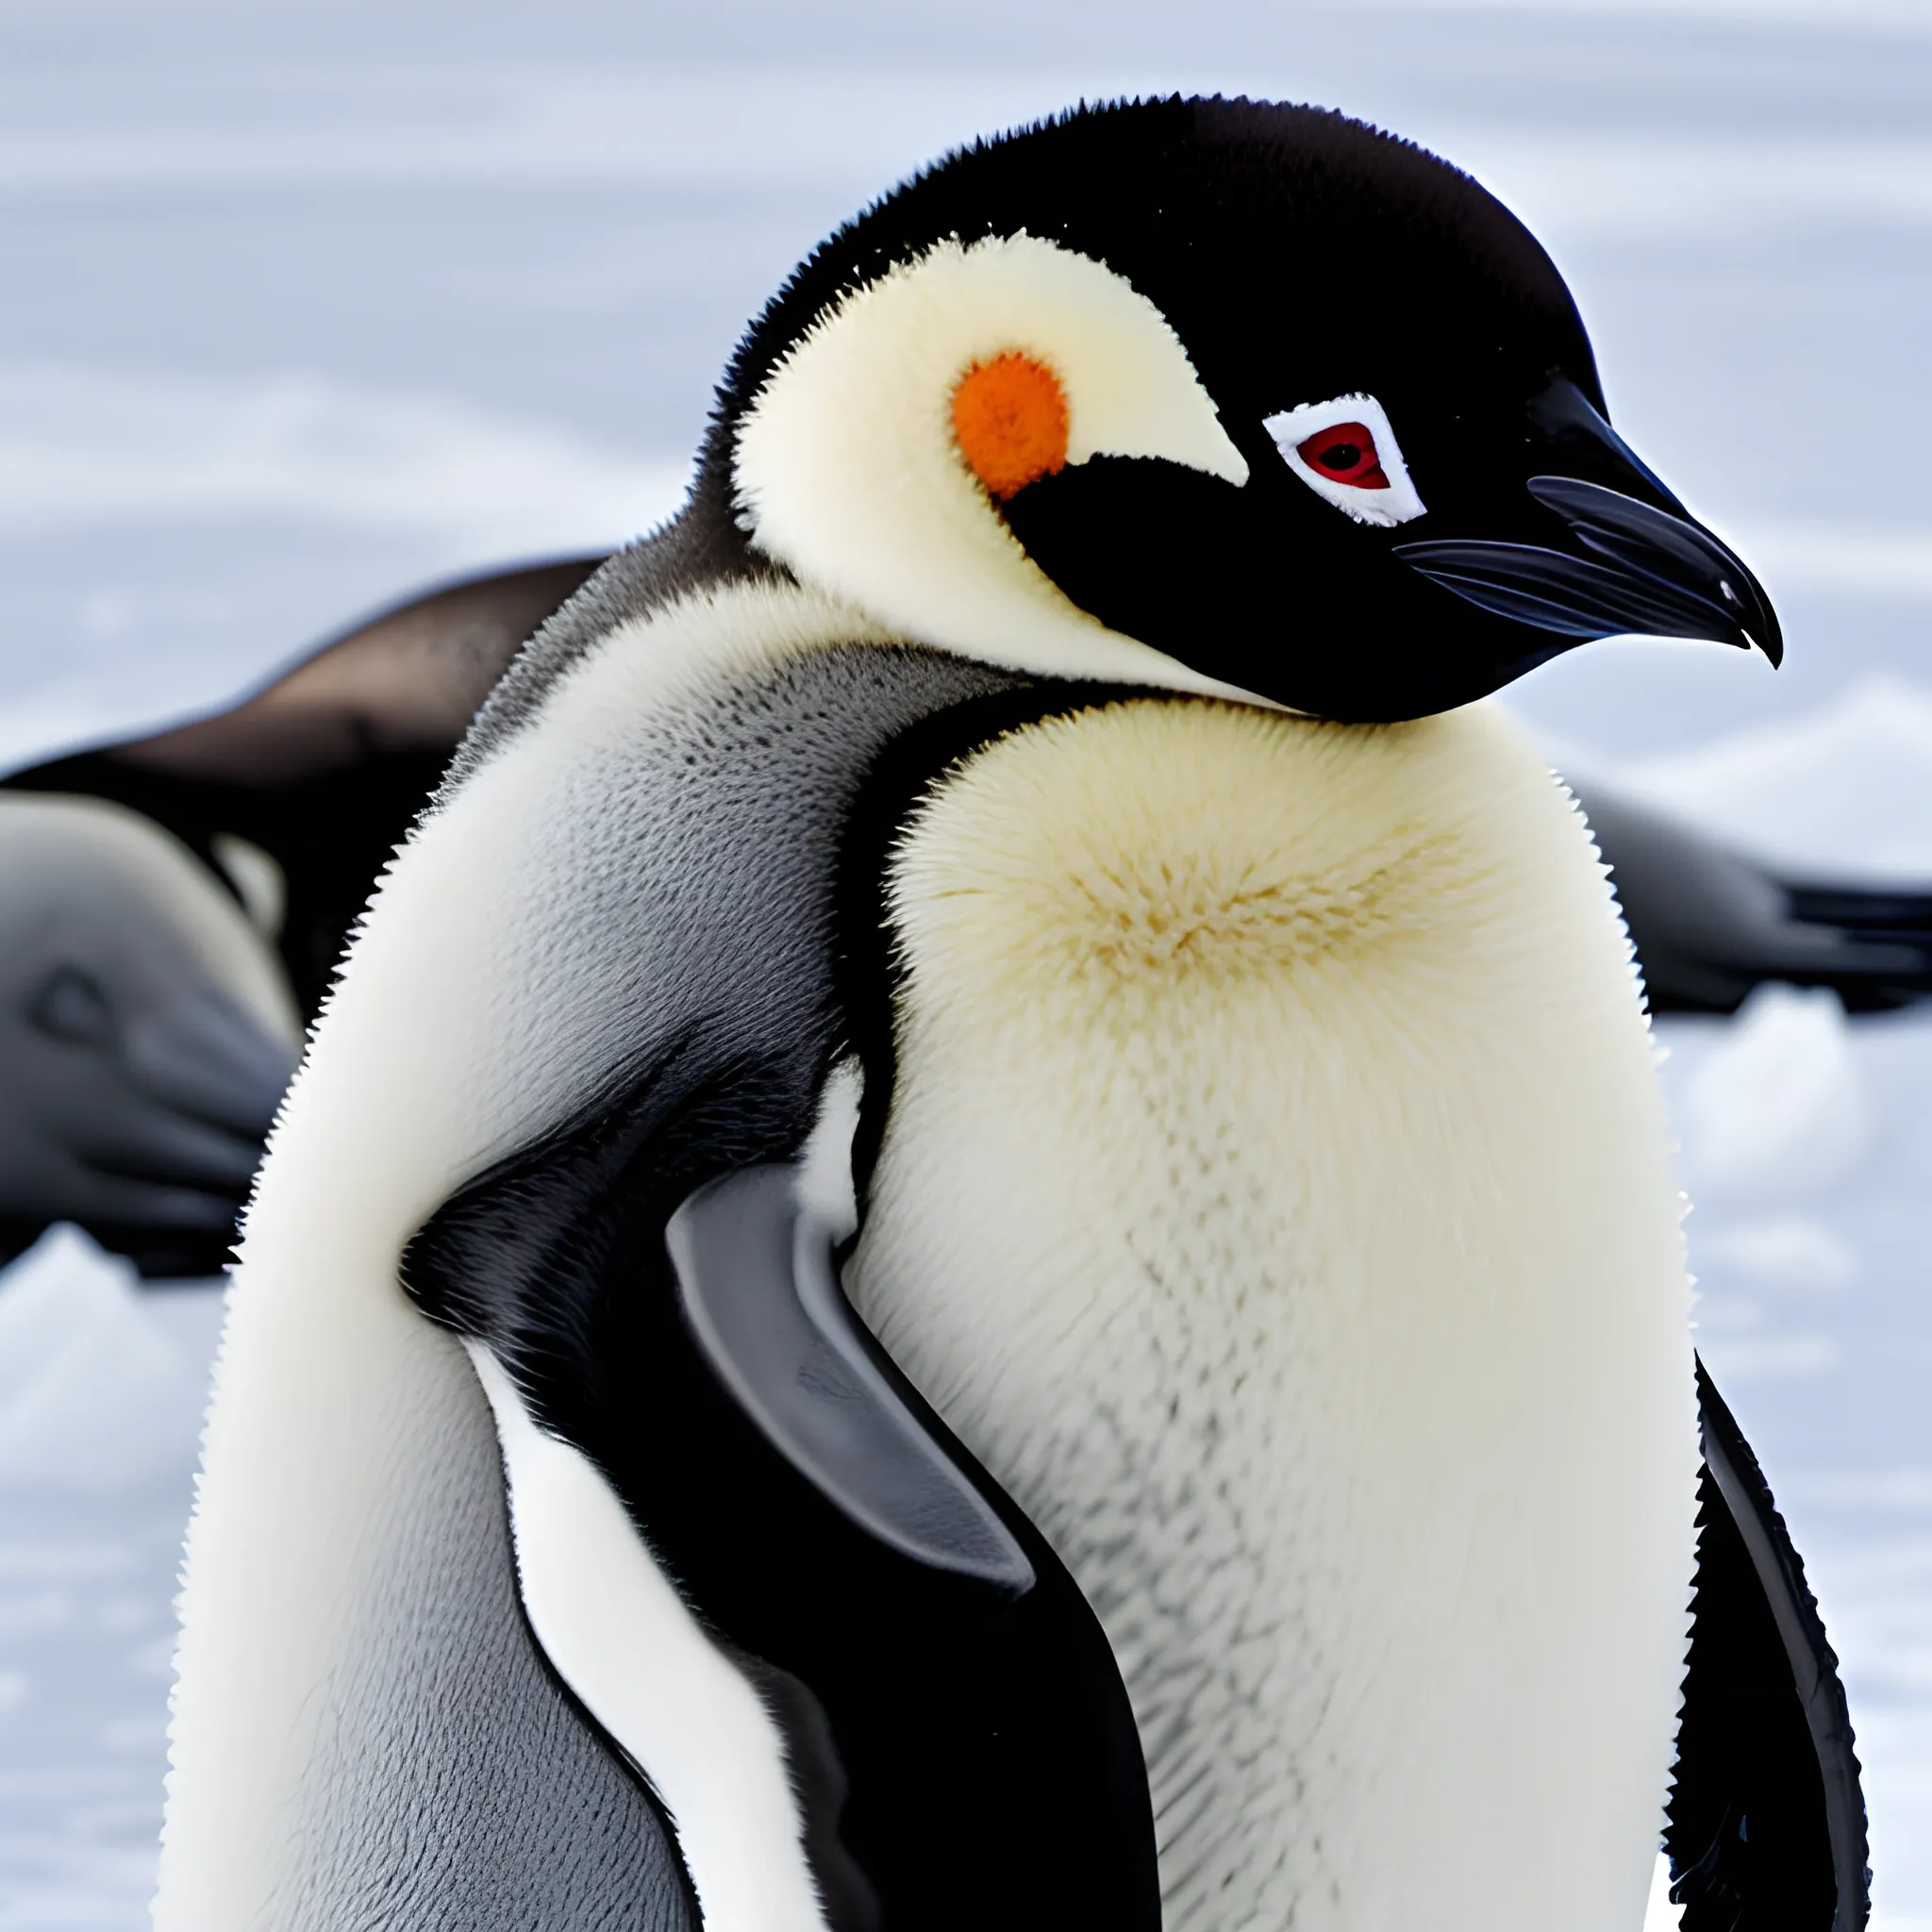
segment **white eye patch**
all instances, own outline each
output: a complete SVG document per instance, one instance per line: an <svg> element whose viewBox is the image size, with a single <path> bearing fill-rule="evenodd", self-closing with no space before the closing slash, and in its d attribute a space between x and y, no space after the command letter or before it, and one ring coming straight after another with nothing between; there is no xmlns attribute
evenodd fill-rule
<svg viewBox="0 0 1932 1932"><path fill-rule="evenodd" d="M1320 496L1360 523L1392 527L1425 514L1425 508L1409 477L1388 415L1374 396L1358 392L1299 407L1263 419L1287 466Z"/></svg>

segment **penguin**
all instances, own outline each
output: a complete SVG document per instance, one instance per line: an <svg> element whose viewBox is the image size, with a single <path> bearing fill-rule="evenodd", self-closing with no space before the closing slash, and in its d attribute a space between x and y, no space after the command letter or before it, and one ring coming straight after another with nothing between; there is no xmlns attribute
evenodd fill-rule
<svg viewBox="0 0 1932 1932"><path fill-rule="evenodd" d="M1648 1004L1652 1012L1735 1012L1756 986L1770 980L1833 989L1850 1013L1892 1011L1932 995L1932 894L1905 886L1880 887L1847 879L1794 879L1610 787L1567 781L1591 826L1631 937Z"/></svg>
<svg viewBox="0 0 1932 1932"><path fill-rule="evenodd" d="M101 799L0 793L0 1258L14 1259L54 1221L71 1221L155 1279L215 1274L226 1259L239 1209L296 1056L301 1028L275 958L240 907L189 850L148 819Z"/></svg>
<svg viewBox="0 0 1932 1932"><path fill-rule="evenodd" d="M74 1221L152 1279L214 1276L230 1257L238 1216L300 1043L381 864L423 806L474 711L519 643L589 574L596 559L561 559L439 588L349 630L240 702L206 719L47 760L0 779L0 928L8 939L0 1021L0 1259L17 1257L55 1220Z"/></svg>
<svg viewBox="0 0 1932 1932"><path fill-rule="evenodd" d="M1536 241L1473 180L1412 144L1319 108L1183 97L1083 108L952 155L840 229L774 297L733 358L682 515L593 575L509 665L376 892L298 1073L249 1211L189 1539L157 1926L841 1931L897 1926L1637 1927L1661 1837L1688 1929L1864 1924L1863 1807L1837 1665L1762 1473L1695 1358L1667 1134L1629 949L1584 823L1491 693L1560 651L1632 628L1782 652L1762 590L1611 429L1581 318Z"/></svg>
<svg viewBox="0 0 1932 1932"><path fill-rule="evenodd" d="M347 937L384 862L430 795L471 718L520 644L603 561L599 555L499 570L423 591L332 638L238 701L184 724L46 759L0 779L6 789L108 799L157 823L195 854L272 933L298 1009L313 1020Z"/></svg>

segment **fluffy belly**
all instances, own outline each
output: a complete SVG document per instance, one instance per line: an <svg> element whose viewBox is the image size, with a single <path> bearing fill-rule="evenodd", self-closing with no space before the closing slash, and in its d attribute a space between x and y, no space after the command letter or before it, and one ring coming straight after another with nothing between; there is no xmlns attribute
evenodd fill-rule
<svg viewBox="0 0 1932 1932"><path fill-rule="evenodd" d="M1611 905L1582 825L1508 720L1483 709L1400 727L1343 728L1194 702L1147 700L1036 726L991 746L944 783L897 851L891 907L905 958L897 1088L850 1286L890 1351L1057 1545L1111 1635L1139 1720L1152 1780L1169 1927L1348 1928L1348 1932L1637 1932L1660 1824L1685 1641L1696 1459L1685 1275L1651 1052Z"/></svg>

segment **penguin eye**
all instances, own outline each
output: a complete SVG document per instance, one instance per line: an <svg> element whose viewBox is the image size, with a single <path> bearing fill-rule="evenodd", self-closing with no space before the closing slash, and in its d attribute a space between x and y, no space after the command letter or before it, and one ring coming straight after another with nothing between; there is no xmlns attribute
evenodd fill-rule
<svg viewBox="0 0 1932 1932"><path fill-rule="evenodd" d="M1288 467L1319 495L1358 522L1390 527L1423 515L1426 509L1409 478L1388 415L1373 396L1358 393L1301 406L1263 420Z"/></svg>
<svg viewBox="0 0 1932 1932"><path fill-rule="evenodd" d="M1389 489L1389 480L1381 466L1374 434L1362 424L1351 422L1320 431L1298 445L1297 454L1307 466L1334 481L1373 489Z"/></svg>

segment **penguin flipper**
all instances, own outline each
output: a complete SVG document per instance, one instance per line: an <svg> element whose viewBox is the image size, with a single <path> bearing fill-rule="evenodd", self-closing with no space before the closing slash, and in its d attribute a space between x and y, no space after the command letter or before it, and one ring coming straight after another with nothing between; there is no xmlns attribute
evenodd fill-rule
<svg viewBox="0 0 1932 1932"><path fill-rule="evenodd" d="M751 1095L702 1086L663 1106L683 1074L675 1059L640 1082L637 1094L470 1183L411 1242L404 1277L420 1308L464 1337L558 1455L583 1452L623 1500L621 1517L780 1726L807 1858L834 1932L872 1932L879 1916L936 1925L1063 1925L1097 1898L1105 1923L1132 1930L1158 1925L1159 1905L1147 1778L1119 1669L1094 1614L1037 1528L993 1486L864 1332L836 1289L830 1247L795 1209L795 1167L780 1158L750 1162L662 1201L654 1175L750 1140ZM650 1739L629 1739L594 1685L574 1686L615 1754L657 1778ZM666 1783L662 1795L695 1843L707 1814ZM525 1599L544 1587L543 1557L521 1555ZM518 1458L506 1455L514 1514Z"/></svg>
<svg viewBox="0 0 1932 1932"><path fill-rule="evenodd" d="M1704 1451L1692 1628L1665 1843L1683 1932L1857 1932L1870 1916L1865 1814L1845 1694L1814 1598L1756 1457L1701 1363L1697 1374Z"/></svg>
<svg viewBox="0 0 1932 1932"><path fill-rule="evenodd" d="M1792 921L1828 934L1849 952L1859 952L1869 958L1890 957L1898 965L1881 976L1831 982L1851 1010L1883 1010L1932 994L1932 891L1870 886L1852 881L1804 880L1785 876L1780 881Z"/></svg>
<svg viewBox="0 0 1932 1932"><path fill-rule="evenodd" d="M839 1287L831 1231L800 1205L796 1169L787 1163L739 1170L697 1191L672 1217L665 1230L685 1317L706 1358L768 1440L834 1507L867 1533L926 1566L974 1576L1023 1594L1034 1586L1036 1574L1020 1542L911 1408L893 1370L854 1315Z"/></svg>

